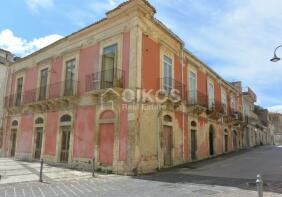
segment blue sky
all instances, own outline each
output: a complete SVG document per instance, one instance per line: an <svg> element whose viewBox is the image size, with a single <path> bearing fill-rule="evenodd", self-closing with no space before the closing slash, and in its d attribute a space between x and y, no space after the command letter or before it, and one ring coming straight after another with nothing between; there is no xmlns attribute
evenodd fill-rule
<svg viewBox="0 0 282 197"><path fill-rule="evenodd" d="M275 64L269 61L273 54L274 47L282 43L282 16L281 12L282 0L172 0L149 0L157 9L156 17L162 21L185 41L186 47L229 81L242 80L244 87L249 86L254 89L258 96L258 104L267 107L271 107L272 111L282 111L282 61ZM103 17L106 11L113 8L123 1L121 0L15 0L2 2L5 8L1 10L0 21L0 47L10 50L18 55L23 56L79 29ZM278 53L282 58L282 49Z"/></svg>

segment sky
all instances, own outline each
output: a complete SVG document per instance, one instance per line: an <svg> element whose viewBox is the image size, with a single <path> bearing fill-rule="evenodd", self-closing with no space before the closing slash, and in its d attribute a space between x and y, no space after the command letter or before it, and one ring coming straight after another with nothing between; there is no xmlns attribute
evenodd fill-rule
<svg viewBox="0 0 282 197"><path fill-rule="evenodd" d="M275 112L282 112L282 62L273 63L269 61L273 54L274 48L282 43L282 14L281 10L282 0L172 0L150 0L151 4L157 9L156 17L165 24L185 42L185 47L206 63L228 81L243 81L243 88L250 87L256 92L258 99L258 104ZM2 6L0 18L0 47L9 50L17 55L22 57L82 28L104 17L106 12L120 4L123 0L15 0L2 2ZM276 53L282 57L282 48Z"/></svg>

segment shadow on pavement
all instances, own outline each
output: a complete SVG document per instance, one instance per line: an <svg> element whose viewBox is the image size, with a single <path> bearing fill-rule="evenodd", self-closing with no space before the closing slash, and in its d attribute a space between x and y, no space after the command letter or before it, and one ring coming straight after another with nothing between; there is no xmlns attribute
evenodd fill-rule
<svg viewBox="0 0 282 197"><path fill-rule="evenodd" d="M195 184L214 185L219 186L234 187L246 190L251 190L256 191L256 179L236 178L224 177L208 176L191 174L181 171L186 168L191 169L196 169L202 166L211 164L219 161L225 159L239 155L243 154L252 150L252 149L248 150L243 150L226 155L222 155L211 159L186 164L156 173L147 175L136 176L132 178L138 179L170 183L178 183L183 184L188 183ZM264 180L264 191L278 193L282 194L282 181L276 181Z"/></svg>
<svg viewBox="0 0 282 197"><path fill-rule="evenodd" d="M156 174L133 177L136 179L141 179L143 180L154 181L172 183L178 183L183 184L187 183L198 184L213 185L231 187L236 187L242 189L255 191L256 189L256 180L254 179L247 179L233 178L217 177L205 176L195 175L185 174L178 172L173 171L175 172L163 172ZM282 182L265 181L264 187L264 191L278 193L282 194Z"/></svg>

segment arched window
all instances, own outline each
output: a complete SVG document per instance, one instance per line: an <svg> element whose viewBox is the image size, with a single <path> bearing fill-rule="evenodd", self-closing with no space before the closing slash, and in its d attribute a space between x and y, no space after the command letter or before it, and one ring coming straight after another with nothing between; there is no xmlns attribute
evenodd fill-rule
<svg viewBox="0 0 282 197"><path fill-rule="evenodd" d="M12 126L18 126L18 122L19 121L16 120L12 121Z"/></svg>
<svg viewBox="0 0 282 197"><path fill-rule="evenodd" d="M71 116L67 114L63 115L60 119L60 122L70 122L71 120Z"/></svg>
<svg viewBox="0 0 282 197"><path fill-rule="evenodd" d="M167 115L164 116L164 121L168 122L172 122L172 120L171 116Z"/></svg>
<svg viewBox="0 0 282 197"><path fill-rule="evenodd" d="M43 118L40 117L35 120L35 124L43 124L44 122Z"/></svg>
<svg viewBox="0 0 282 197"><path fill-rule="evenodd" d="M192 121L191 124L192 127L196 127L197 125L198 124L194 121Z"/></svg>

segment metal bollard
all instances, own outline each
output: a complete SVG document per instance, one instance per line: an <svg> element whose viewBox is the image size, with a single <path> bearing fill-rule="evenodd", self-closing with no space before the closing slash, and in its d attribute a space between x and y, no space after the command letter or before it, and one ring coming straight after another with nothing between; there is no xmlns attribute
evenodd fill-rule
<svg viewBox="0 0 282 197"><path fill-rule="evenodd" d="M44 161L42 158L40 161L40 171L39 182L43 182L42 176L43 172L43 165Z"/></svg>
<svg viewBox="0 0 282 197"><path fill-rule="evenodd" d="M263 182L261 177L259 173L257 176L256 184L257 184L258 197L263 197Z"/></svg>
<svg viewBox="0 0 282 197"><path fill-rule="evenodd" d="M92 177L95 177L95 157L93 157L92 164Z"/></svg>

